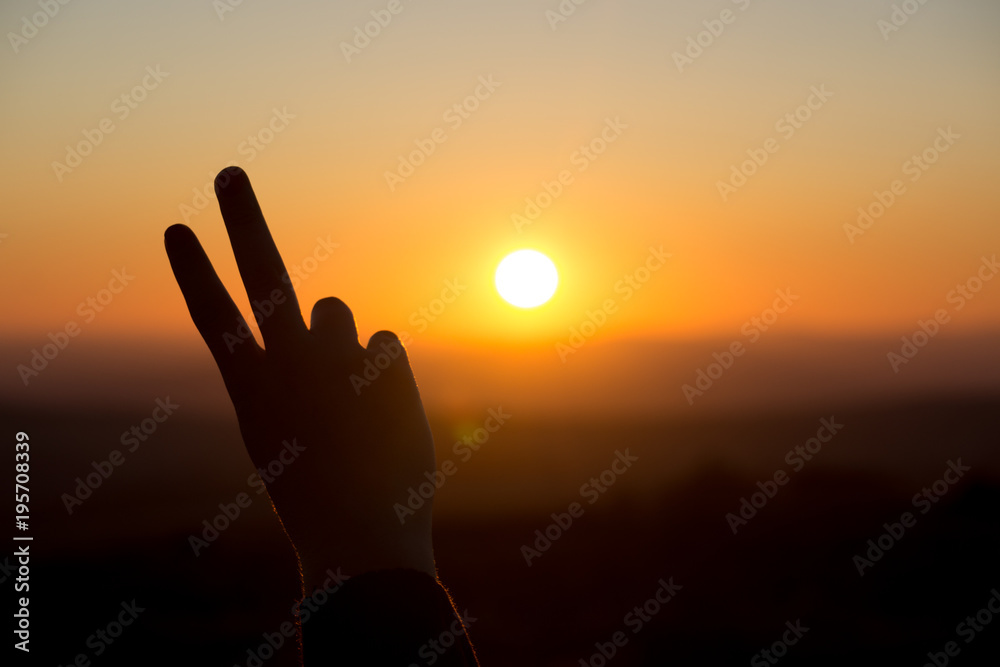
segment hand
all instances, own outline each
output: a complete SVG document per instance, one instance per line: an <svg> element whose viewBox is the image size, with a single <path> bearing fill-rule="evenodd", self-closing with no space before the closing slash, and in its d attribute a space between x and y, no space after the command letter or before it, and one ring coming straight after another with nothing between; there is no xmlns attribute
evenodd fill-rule
<svg viewBox="0 0 1000 667"><path fill-rule="evenodd" d="M165 244L169 260L193 321L216 361L235 409L245 446L256 468L265 469L274 461L282 461L284 470L265 485L273 505L300 558L306 588L319 585L327 568L340 568L350 576L377 569L412 568L435 575L431 537L431 505L430 501L402 524L392 506L406 501L408 489L425 481L424 472L434 470L433 441L405 350L392 332L377 332L362 348L351 311L341 300L331 297L315 303L307 330L290 281L245 172L232 166L218 174L214 188L246 291L266 346L262 349L252 337L242 338L249 329L191 229L178 223L165 231ZM394 359L369 386L354 386L350 376L364 377L365 360ZM287 443L303 448L296 459Z"/></svg>

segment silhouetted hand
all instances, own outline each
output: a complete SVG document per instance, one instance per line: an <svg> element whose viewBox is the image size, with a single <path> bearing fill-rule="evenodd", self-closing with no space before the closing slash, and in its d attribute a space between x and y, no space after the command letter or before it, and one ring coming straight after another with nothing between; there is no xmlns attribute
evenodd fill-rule
<svg viewBox="0 0 1000 667"><path fill-rule="evenodd" d="M230 166L216 177L216 192L239 270L265 342L263 347L238 335L250 331L191 229L178 223L165 231L165 243L170 263L192 318L218 365L237 415L244 442L255 467L266 469L272 461L281 460L284 471L265 484L272 503L300 558L306 589L320 584L326 569L340 567L350 576L377 569L412 568L435 575L431 535L431 503L426 504L402 525L392 507L434 467L433 441L406 354L394 333L380 332L372 336L366 349L360 345L352 313L341 300L330 297L315 303L307 330L290 282L245 172ZM379 363L394 359L369 386L354 388L350 375L364 376L364 362L382 354Z"/></svg>

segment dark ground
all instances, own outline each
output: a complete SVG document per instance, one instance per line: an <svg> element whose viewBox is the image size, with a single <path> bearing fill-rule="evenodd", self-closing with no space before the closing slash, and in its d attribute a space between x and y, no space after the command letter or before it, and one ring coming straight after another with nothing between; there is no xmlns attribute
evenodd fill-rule
<svg viewBox="0 0 1000 667"><path fill-rule="evenodd" d="M580 423L525 419L511 421L445 484L437 501L436 548L439 570L459 606L476 618L470 631L483 665L579 666L619 630L629 639L609 665L745 665L780 638L788 621L810 629L779 663L786 665L924 665L951 640L961 649L950 665L1000 665L1000 614L972 638L958 634L958 623L982 610L1000 582L1000 453L996 432L1000 399L953 398L812 413ZM68 665L82 652L96 665L247 665L247 653L286 620L298 590L291 550L262 496L197 558L187 538L246 486L251 469L232 420L179 414L167 422L70 516L58 498L119 444L117 435L144 414L38 413L0 410L7 433L30 427L33 458L32 652L35 664ZM603 471L626 446L640 460L563 533L529 568L519 550L580 495L579 485ZM792 478L735 536L724 517L780 468ZM800 472L792 472L783 455L813 435L824 416L846 425ZM917 522L860 577L852 559L908 510ZM98 657L88 637L114 619L123 603L133 600L146 611ZM971 470L923 515L910 498L937 480L959 457ZM637 634L624 616L653 596L662 577L683 587ZM449 457L457 423L477 422L480 416L434 422L440 458ZM267 665L293 665L294 648L286 645Z"/></svg>

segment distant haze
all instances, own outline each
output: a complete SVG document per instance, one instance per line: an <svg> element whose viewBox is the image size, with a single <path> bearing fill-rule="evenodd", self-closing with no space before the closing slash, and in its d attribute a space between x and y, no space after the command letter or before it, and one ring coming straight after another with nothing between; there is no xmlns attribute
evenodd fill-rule
<svg viewBox="0 0 1000 667"><path fill-rule="evenodd" d="M816 338L773 335L751 345L745 337L704 341L588 341L562 363L554 344L501 348L501 355L475 347L430 345L412 341L409 351L425 405L432 414L475 416L493 405L535 415L635 416L713 412L767 411L813 407L822 413L834 406L888 402L915 397L1000 393L1000 333L976 336L950 336L939 334L894 373L886 355L902 351L901 340ZM0 349L7 371L1 376L0 397L9 405L121 408L128 405L143 406L168 393L195 412L232 415L225 389L213 361L192 328L186 344L128 341L113 343L75 340L25 387L13 369L16 364L29 364L33 340L7 341ZM744 354L729 359L726 353L735 339L745 342Z"/></svg>

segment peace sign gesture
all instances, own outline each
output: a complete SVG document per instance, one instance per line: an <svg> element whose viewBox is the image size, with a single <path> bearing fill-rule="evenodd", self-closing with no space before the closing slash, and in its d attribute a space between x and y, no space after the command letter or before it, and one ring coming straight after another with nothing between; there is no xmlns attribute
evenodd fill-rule
<svg viewBox="0 0 1000 667"><path fill-rule="evenodd" d="M406 353L395 334L383 331L372 335L367 347L360 346L352 312L340 299L329 297L315 303L307 329L292 286L245 172L230 166L216 177L215 188L236 261L263 338L263 348L248 333L247 325L191 229L181 224L171 226L164 235L167 254L191 316L215 360L236 411L243 439L252 461L260 472L276 511L301 560L305 587L319 585L327 568L342 568L348 576L379 569L412 568L435 575L431 534L431 502L402 522L393 508L434 469L433 441ZM350 378L360 378L377 358L380 372L376 380L361 386Z"/></svg>

